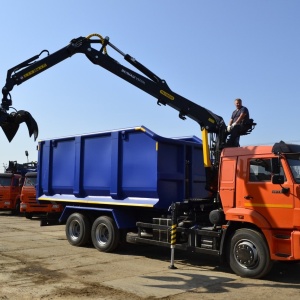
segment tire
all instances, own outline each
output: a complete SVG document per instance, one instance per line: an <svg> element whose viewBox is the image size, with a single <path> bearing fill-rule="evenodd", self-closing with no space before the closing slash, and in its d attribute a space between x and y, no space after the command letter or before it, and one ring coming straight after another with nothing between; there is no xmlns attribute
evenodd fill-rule
<svg viewBox="0 0 300 300"><path fill-rule="evenodd" d="M232 270L238 275L242 277L253 278L261 278L265 276L269 272L271 268L273 263L270 258L268 246L262 234L254 230L248 229L238 229L232 236L229 241L227 251L227 260Z"/></svg>
<svg viewBox="0 0 300 300"><path fill-rule="evenodd" d="M11 212L11 214L15 216L19 216L20 214L20 199L17 199L16 202L15 207Z"/></svg>
<svg viewBox="0 0 300 300"><path fill-rule="evenodd" d="M120 233L114 221L111 217L105 216L101 216L94 221L91 232L92 243L97 250L104 252L112 252L119 246L120 242Z"/></svg>
<svg viewBox="0 0 300 300"><path fill-rule="evenodd" d="M90 240L91 228L90 220L84 215L79 213L72 213L74 214L70 215L66 223L66 229L65 227L66 235L66 236L70 244L74 246L78 246L78 247L86 245L89 241Z"/></svg>
<svg viewBox="0 0 300 300"><path fill-rule="evenodd" d="M28 219L32 219L33 215L32 213L25 212L25 218Z"/></svg>

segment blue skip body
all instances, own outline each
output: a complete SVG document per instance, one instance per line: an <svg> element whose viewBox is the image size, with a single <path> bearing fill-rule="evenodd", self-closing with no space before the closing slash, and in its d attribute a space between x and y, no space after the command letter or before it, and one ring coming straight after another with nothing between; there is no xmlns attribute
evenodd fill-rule
<svg viewBox="0 0 300 300"><path fill-rule="evenodd" d="M141 207L152 207L158 209L167 210L173 202L180 202L187 198L204 198L207 194L205 187L205 172L203 162L202 141L196 137L170 138L164 138L154 133L145 126L131 128L44 140L39 142L38 172L37 187L37 196L39 201L51 201L60 202L66 205L91 205L97 207L107 206L115 208L120 206Z"/></svg>

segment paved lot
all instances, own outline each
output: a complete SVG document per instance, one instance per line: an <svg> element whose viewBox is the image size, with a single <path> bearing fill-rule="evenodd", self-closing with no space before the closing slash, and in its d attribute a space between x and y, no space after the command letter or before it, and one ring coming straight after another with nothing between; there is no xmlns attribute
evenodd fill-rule
<svg viewBox="0 0 300 300"><path fill-rule="evenodd" d="M175 270L169 269L170 261L170 251L152 246L144 246L128 245L117 253L101 253L91 246L83 248L73 247L67 242L63 226L40 227L38 219L28 220L23 217L12 216L7 213L0 213L0 299L112 299L116 300L161 299L175 300L206 299L281 299L298 300L300 293L300 264L277 263L268 277L263 280L244 279L235 275L225 266L221 265L215 258L191 255L187 259L184 252L175 251Z"/></svg>

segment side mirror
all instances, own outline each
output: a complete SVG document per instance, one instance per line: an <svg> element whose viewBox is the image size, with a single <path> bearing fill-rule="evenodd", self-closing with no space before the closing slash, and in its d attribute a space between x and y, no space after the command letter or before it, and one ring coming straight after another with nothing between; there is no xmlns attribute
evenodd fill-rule
<svg viewBox="0 0 300 300"><path fill-rule="evenodd" d="M272 183L275 184L283 184L284 182L284 177L285 176L281 175L275 174L277 175L273 175L272 178Z"/></svg>

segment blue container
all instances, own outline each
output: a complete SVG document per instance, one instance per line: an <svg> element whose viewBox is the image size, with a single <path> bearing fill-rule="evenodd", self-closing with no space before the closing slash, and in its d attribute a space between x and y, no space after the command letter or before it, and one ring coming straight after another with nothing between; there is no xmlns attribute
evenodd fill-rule
<svg viewBox="0 0 300 300"><path fill-rule="evenodd" d="M39 142L37 193L38 200L63 202L73 204L117 205L151 207L166 209L174 202L181 202L188 198L202 198L208 195L205 189L205 171L203 163L203 154L201 140L195 137L186 138L164 138L155 134L144 126L132 128L45 140Z"/></svg>

